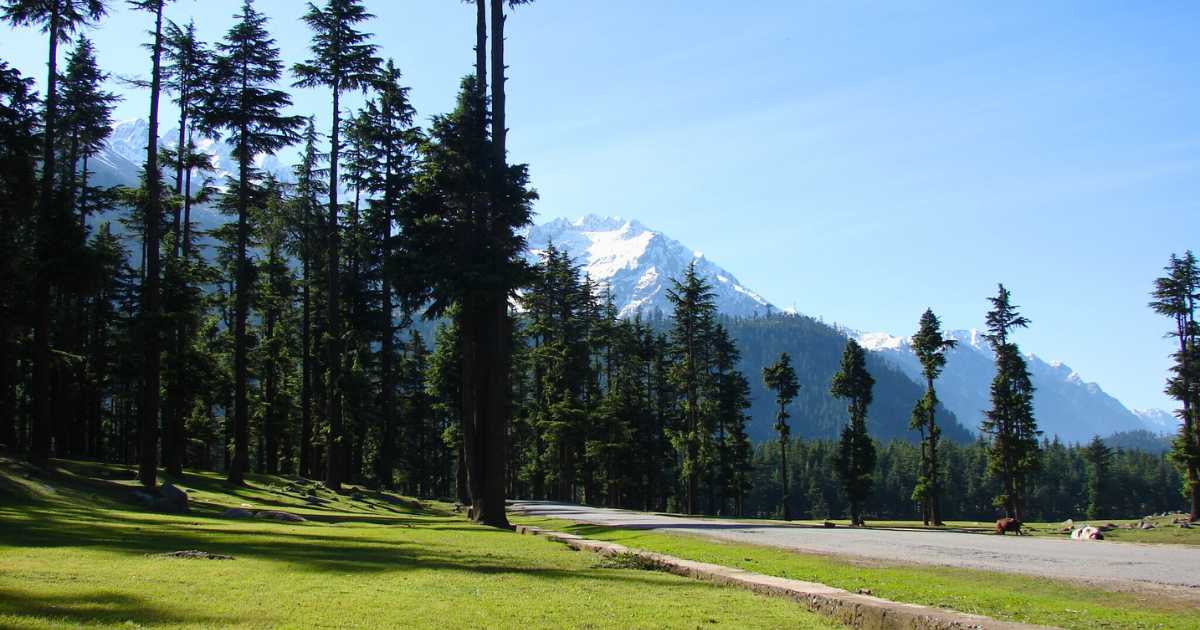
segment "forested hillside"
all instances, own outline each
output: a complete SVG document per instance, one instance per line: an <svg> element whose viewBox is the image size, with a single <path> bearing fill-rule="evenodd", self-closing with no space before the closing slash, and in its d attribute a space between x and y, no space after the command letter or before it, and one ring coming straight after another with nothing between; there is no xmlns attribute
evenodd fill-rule
<svg viewBox="0 0 1200 630"><path fill-rule="evenodd" d="M831 397L830 386L847 339L844 333L829 325L807 316L783 314L765 318L728 318L723 321L742 352L742 370L751 376L752 421L748 432L755 441L771 439L772 397L757 376L784 351L792 357L800 386L792 422L794 435L803 438L834 439L847 420L846 404ZM924 394L923 389L886 361L868 353L868 370L875 379L874 401L869 408L867 426L876 440L902 439L916 442L920 435L908 428L914 405ZM960 425L952 413L939 405L938 416L945 440L965 443L974 439L972 433Z"/></svg>

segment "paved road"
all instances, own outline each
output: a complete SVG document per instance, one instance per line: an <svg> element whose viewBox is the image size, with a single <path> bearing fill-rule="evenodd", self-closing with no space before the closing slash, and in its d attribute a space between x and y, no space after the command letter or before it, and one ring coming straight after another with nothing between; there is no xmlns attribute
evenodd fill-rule
<svg viewBox="0 0 1200 630"><path fill-rule="evenodd" d="M527 514L559 518L599 525L691 533L722 539L814 552L847 555L877 560L950 566L1053 577L1117 582L1132 586L1156 584L1200 588L1200 547L1068 540L966 533L903 530L838 528L830 529L711 519L696 519L547 502L515 502L512 507Z"/></svg>

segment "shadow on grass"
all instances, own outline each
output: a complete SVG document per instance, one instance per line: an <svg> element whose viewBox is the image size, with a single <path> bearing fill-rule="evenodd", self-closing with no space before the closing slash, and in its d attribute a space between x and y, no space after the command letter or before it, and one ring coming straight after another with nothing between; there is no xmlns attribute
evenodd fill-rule
<svg viewBox="0 0 1200 630"><path fill-rule="evenodd" d="M49 508L0 507L0 545L21 548L69 548L94 549L138 556L194 549L251 560L287 563L288 569L335 574L365 574L404 571L444 571L471 574L510 574L549 579L600 579L581 571L537 566L536 561L520 558L525 551L512 549L513 533L465 524L453 518L419 517L389 519L389 523L398 527L367 527L350 530L318 524L282 524L260 521L240 521L190 516L171 517L88 510L56 505ZM642 580L637 574L605 577L609 579ZM521 538L520 547L540 543ZM145 562L160 562L149 557Z"/></svg>
<svg viewBox="0 0 1200 630"><path fill-rule="evenodd" d="M73 625L114 624L133 622L140 624L209 624L216 626L228 625L237 620L216 616L178 613L144 599L113 591L96 591L84 594L74 593L47 595L0 589L0 614L59 622Z"/></svg>

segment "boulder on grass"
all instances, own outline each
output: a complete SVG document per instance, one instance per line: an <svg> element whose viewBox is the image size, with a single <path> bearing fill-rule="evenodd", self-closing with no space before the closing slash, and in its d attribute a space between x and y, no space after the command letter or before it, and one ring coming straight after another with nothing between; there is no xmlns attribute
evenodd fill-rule
<svg viewBox="0 0 1200 630"><path fill-rule="evenodd" d="M172 484L166 483L159 488L159 495L160 511L175 513L185 513L189 511L188 498L187 494Z"/></svg>
<svg viewBox="0 0 1200 630"><path fill-rule="evenodd" d="M241 519L249 519L254 517L254 513L249 510L242 508L230 508L222 513L222 517L226 518Z"/></svg>
<svg viewBox="0 0 1200 630"><path fill-rule="evenodd" d="M188 513L189 509L187 494L170 483L167 483L156 489L139 488L133 491L133 497L142 506L155 511L169 513Z"/></svg>
<svg viewBox="0 0 1200 630"><path fill-rule="evenodd" d="M256 512L254 518L274 520L284 522L307 522L304 517L289 512L268 510Z"/></svg>

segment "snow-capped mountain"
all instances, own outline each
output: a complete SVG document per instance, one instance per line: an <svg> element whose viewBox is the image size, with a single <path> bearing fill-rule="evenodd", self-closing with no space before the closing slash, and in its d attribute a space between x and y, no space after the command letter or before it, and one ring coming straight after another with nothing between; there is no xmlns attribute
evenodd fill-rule
<svg viewBox="0 0 1200 630"><path fill-rule="evenodd" d="M1101 389L1099 385L1086 381L1075 371L1060 362L1048 362L1033 354L1027 354L1026 359L1036 391L1034 398L1035 413L1039 426L1047 437L1057 435L1064 441L1085 442L1095 435L1105 436L1124 431L1149 430L1158 433L1169 429L1156 422L1148 422ZM977 431L986 409L990 407L989 388L995 372L993 351L978 330L955 330L946 334L958 341L957 347L948 353L946 367L936 383L939 399L968 427ZM918 382L922 382L921 367L910 345L911 338L899 337L884 333L857 334L858 341L865 347L884 357Z"/></svg>
<svg viewBox="0 0 1200 630"><path fill-rule="evenodd" d="M709 260L702 254L634 220L590 215L575 220L557 219L531 228L527 237L531 260L535 260L551 244L568 253L590 278L611 290L621 317L631 317L640 312L648 316L657 309L668 315L671 311L667 295L672 279L681 279L689 264L695 262L697 272L712 286L718 310L724 314L738 316L766 315L774 307L758 294L746 288L730 273Z"/></svg>
<svg viewBox="0 0 1200 630"><path fill-rule="evenodd" d="M94 169L97 183L104 185L117 185L136 186L146 157L148 123L141 118L116 122L103 150L91 160L90 169ZM195 139L198 151L209 155L216 170L209 176L219 183L226 177L236 172L237 165L233 157L233 148L225 142L206 138ZM275 156L256 156L255 163L257 168L285 179L290 173ZM159 134L159 147L173 148L178 145L178 128L170 128Z"/></svg>
<svg viewBox="0 0 1200 630"><path fill-rule="evenodd" d="M1153 432L1163 434L1173 434L1179 429L1180 421L1172 412L1160 409L1132 409L1131 411L1145 424L1147 429Z"/></svg>

